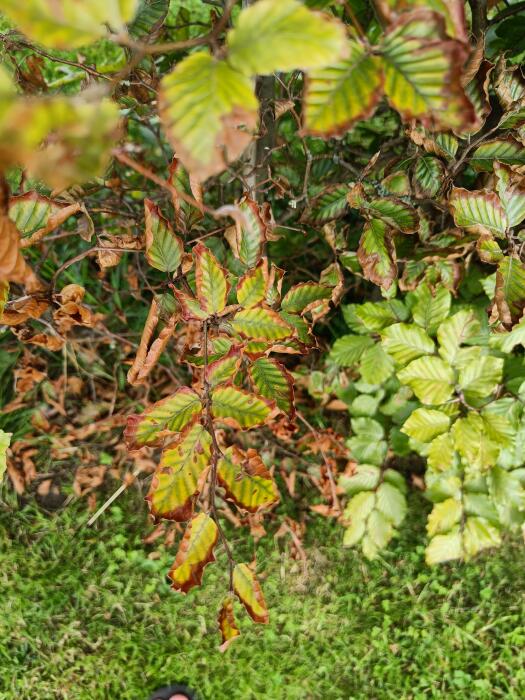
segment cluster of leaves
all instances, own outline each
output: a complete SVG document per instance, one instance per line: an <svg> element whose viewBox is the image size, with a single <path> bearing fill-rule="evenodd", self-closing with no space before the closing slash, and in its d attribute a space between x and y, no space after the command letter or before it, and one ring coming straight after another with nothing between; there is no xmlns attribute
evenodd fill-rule
<svg viewBox="0 0 525 700"><path fill-rule="evenodd" d="M375 557L386 546L405 517L407 487L425 469L426 494L435 505L429 517L428 563L469 557L500 542L502 531L519 529L525 520L525 479L520 452L523 429L525 269L521 225L525 218L525 82L519 67L519 52L499 56L498 41L490 41L489 20L500 42L506 42L509 10L486 9L485 3L402 1L258 0L241 9L234 0L192 22L192 12L163 0L29 0L23 4L8 0L1 9L17 28L2 34L8 60L0 75L0 185L0 297L3 321L24 342L56 353L73 327L93 328L99 319L84 303L85 289L71 284L56 292L57 278L66 268L94 254L103 273L117 266L124 252L144 254L151 271L139 274L154 295L127 382L133 387L146 386L170 341L178 338L179 362L188 368L177 390L129 417L125 435L130 451L159 446L163 449L147 498L153 518L187 523L169 578L175 590L186 592L199 583L219 540L229 563L229 594L221 606L219 625L225 646L239 634L231 594L235 593L256 623L269 620L263 594L251 565L237 561L224 534L216 498L246 514L271 509L279 500L272 464L249 431L266 425L277 442L293 443L297 430L293 370L317 344L311 327L317 322L322 347L333 342L324 373L310 373L310 384L321 377L351 417L348 445L355 462L335 481L336 460L324 458L327 477L332 480L330 515L340 515L348 547L359 543L366 557ZM47 278L30 267L52 232L76 225L81 240L98 244L66 261ZM92 84L71 94L50 90L42 60L79 70ZM60 54L96 41L110 41L121 57L106 69ZM346 293L342 314L350 332L334 339L341 320L331 313ZM182 36L165 19L178 18L187 29ZM338 512L337 495L348 495L345 512ZM35 332L31 322L40 320L49 332ZM312 420L320 426L325 418L314 408ZM16 299L8 297L22 285L26 289Z"/></svg>

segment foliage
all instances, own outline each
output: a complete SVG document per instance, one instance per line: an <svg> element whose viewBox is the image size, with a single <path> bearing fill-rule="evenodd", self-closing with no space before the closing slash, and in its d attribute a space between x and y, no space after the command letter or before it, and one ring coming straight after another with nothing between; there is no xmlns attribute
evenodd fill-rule
<svg viewBox="0 0 525 700"><path fill-rule="evenodd" d="M434 503L427 522L427 563L470 558L501 543L504 532L518 532L525 522L525 473L521 451L523 436L525 267L521 226L525 218L525 90L519 46L512 47L508 18L524 19L521 5L486 8L485 3L398 1L333 3L268 0L210 8L210 3L44 1L5 4L4 63L0 73L0 299L3 322L23 344L68 357L68 343L90 330L121 341L123 305L105 308L110 327L100 331L102 314L92 310L101 288L62 280L74 266L94 256L107 291L123 273L135 280L131 296L150 307L134 357L127 355L130 400L118 417L127 416L127 448L151 460L151 448L163 448L146 497L154 519L186 523L169 576L174 589L185 593L200 583L220 544L226 553L229 576L227 597L219 596L223 650L239 634L231 597L235 594L255 622L268 623L268 608L252 561L239 561L226 536L223 522L247 523L258 537L261 511L275 510L285 488L293 498L298 465L306 465L300 479L315 485L324 503L309 502L313 510L341 522L345 546L359 546L367 558L377 558L403 526L410 483ZM155 379L170 343L176 350L176 367L159 393ZM22 448L14 442L7 463L12 481L22 494L15 458ZM77 233L77 247L47 263L49 252ZM110 418L124 382L116 385ZM127 273L117 266L126 253Z"/></svg>

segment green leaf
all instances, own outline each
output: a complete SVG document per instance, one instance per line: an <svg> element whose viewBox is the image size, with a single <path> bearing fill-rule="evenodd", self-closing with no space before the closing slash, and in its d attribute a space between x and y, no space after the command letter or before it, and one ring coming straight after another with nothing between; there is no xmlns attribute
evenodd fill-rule
<svg viewBox="0 0 525 700"><path fill-rule="evenodd" d="M260 264L253 269L249 270L239 279L236 291L238 303L245 308L251 308L263 302L266 296L267 280L267 273L264 264Z"/></svg>
<svg viewBox="0 0 525 700"><path fill-rule="evenodd" d="M301 219L314 225L322 224L342 217L348 208L347 195L349 188L348 184L331 185L315 199L312 201L311 208L306 210Z"/></svg>
<svg viewBox="0 0 525 700"><path fill-rule="evenodd" d="M430 445L427 456L427 463L429 470L440 471L444 471L454 468L456 461L456 457L454 441L451 433L446 433L440 435L433 440Z"/></svg>
<svg viewBox="0 0 525 700"><path fill-rule="evenodd" d="M437 335L439 346L438 352L445 361L454 366L458 358L458 354L461 346L474 338L479 334L481 326L479 321L471 310L461 310L445 321L438 328Z"/></svg>
<svg viewBox="0 0 525 700"><path fill-rule="evenodd" d="M350 476L342 474L339 479L339 486L349 495L353 495L362 491L369 491L373 490L378 486L381 475L381 470L376 466L368 464L358 464L354 473Z"/></svg>
<svg viewBox="0 0 525 700"><path fill-rule="evenodd" d="M161 400L147 408L143 413L128 416L125 437L129 449L137 449L145 445L156 445L167 434L180 431L202 411L202 406L200 398L197 393L188 387L182 387L171 396Z"/></svg>
<svg viewBox="0 0 525 700"><path fill-rule="evenodd" d="M223 454L218 463L217 474L219 484L226 490L226 499L234 502L238 507L251 513L255 513L260 509L268 507L279 501L279 496L273 479L270 473L266 468L259 455L253 449L246 452L235 446L231 446Z"/></svg>
<svg viewBox="0 0 525 700"><path fill-rule="evenodd" d="M149 199L144 199L145 213L145 222L146 256L149 264L156 269L166 272L174 272L179 266L182 258L183 250L183 244L180 238L176 236L171 226L168 222L162 215L158 207Z"/></svg>
<svg viewBox="0 0 525 700"><path fill-rule="evenodd" d="M521 166L525 164L525 147L517 141L509 137L505 138L500 138L485 142L475 149L469 161L471 166L478 171L485 171L489 172L493 170L494 162L497 161L509 165L517 165Z"/></svg>
<svg viewBox="0 0 525 700"><path fill-rule="evenodd" d="M424 328L429 335L435 335L437 330L440 325L449 315L451 304L451 293L443 286L439 286L433 293L427 284L421 284L414 293L416 301L412 309L412 313L415 323Z"/></svg>
<svg viewBox="0 0 525 700"><path fill-rule="evenodd" d="M336 340L331 349L329 356L330 360L334 362L339 366L344 367L350 367L356 364L361 358L364 352L369 349L374 345L373 339L368 336L346 335Z"/></svg>
<svg viewBox="0 0 525 700"><path fill-rule="evenodd" d="M425 443L433 441L439 435L448 431L450 424L450 420L448 416L442 412L437 410L422 408L417 408L410 416L404 424L401 430L410 437L420 442Z"/></svg>
<svg viewBox="0 0 525 700"><path fill-rule="evenodd" d="M460 500L453 498L449 498L434 505L432 512L428 515L427 530L429 536L432 537L437 534L446 533L453 529L461 520L463 513L463 508Z"/></svg>
<svg viewBox="0 0 525 700"><path fill-rule="evenodd" d="M387 482L383 482L378 488L376 492L376 508L384 517L396 527L400 525L406 516L407 508L406 499L404 493L395 486Z"/></svg>
<svg viewBox="0 0 525 700"><path fill-rule="evenodd" d="M469 469L473 471L486 471L496 463L501 447L491 439L487 432L487 425L482 416L471 410L466 417L457 419L451 430L454 440L455 448L461 455Z"/></svg>
<svg viewBox="0 0 525 700"><path fill-rule="evenodd" d="M251 428L263 424L272 411L275 404L273 402L257 396L249 392L230 385L224 385L214 389L212 393L212 408L213 416L223 422L236 428Z"/></svg>
<svg viewBox="0 0 525 700"><path fill-rule="evenodd" d="M313 303L318 301L331 298L332 292L332 288L313 282L305 282L293 286L286 294L282 300L281 306L283 310L289 313L305 313Z"/></svg>
<svg viewBox="0 0 525 700"><path fill-rule="evenodd" d="M422 156L417 159L415 166L412 180L415 193L418 198L433 198L439 193L443 185L445 174L444 164L438 159L428 156Z"/></svg>
<svg viewBox="0 0 525 700"><path fill-rule="evenodd" d="M213 551L219 535L216 523L210 516L204 513L198 513L189 523L180 544L175 561L168 574L174 589L185 593L195 586L201 584L204 569L207 564L215 561Z"/></svg>
<svg viewBox="0 0 525 700"><path fill-rule="evenodd" d="M343 25L329 16L311 12L296 0L261 0L240 13L235 28L228 32L226 41L229 52L228 59L233 68L249 76L298 69L304 70L322 67L336 60L342 54L345 43L345 34Z"/></svg>
<svg viewBox="0 0 525 700"><path fill-rule="evenodd" d="M256 307L242 310L236 313L231 322L232 327L234 331L254 340L277 340L286 338L292 335L293 331L292 327L284 321L278 313L272 309L265 307Z"/></svg>
<svg viewBox="0 0 525 700"><path fill-rule="evenodd" d="M226 271L219 263L211 251L200 242L193 248L193 253L195 260L195 276L197 293L197 297L203 310L204 310L210 315L223 311L226 305L230 286L227 280Z"/></svg>
<svg viewBox="0 0 525 700"><path fill-rule="evenodd" d="M499 546L501 543L501 538L499 530L483 518L477 517L469 517L467 519L463 534L463 546L466 559L476 556L481 551L485 549Z"/></svg>
<svg viewBox="0 0 525 700"><path fill-rule="evenodd" d="M463 392L465 400L470 404L474 405L478 405L480 401L487 401L496 390L499 384L502 380L503 370L503 359L488 355L480 357L477 362L468 363L460 369L458 377L458 384Z"/></svg>
<svg viewBox="0 0 525 700"><path fill-rule="evenodd" d="M370 418L354 418L352 421L352 429L355 435L347 441L347 444L357 462L365 464L378 465L382 464L386 456L387 448L387 444L384 439L384 431L380 423Z"/></svg>
<svg viewBox="0 0 525 700"><path fill-rule="evenodd" d="M486 190L474 191L453 187L449 199L449 203L456 224L473 234L486 235L492 234L497 237L503 237L509 225L507 216L499 198L495 192L490 192Z"/></svg>
<svg viewBox="0 0 525 700"><path fill-rule="evenodd" d="M392 26L385 36L381 49L385 73L385 91L391 105L407 120L416 119L429 129L445 129L462 130L476 121L474 111L461 85L461 68L466 58L465 48L461 43L447 39L444 24L435 13L425 10L418 10L401 16Z"/></svg>
<svg viewBox="0 0 525 700"><path fill-rule="evenodd" d="M463 555L462 540L458 527L454 530L444 535L436 535L430 542L425 551L425 560L428 565L433 565L447 561L461 559Z"/></svg>
<svg viewBox="0 0 525 700"><path fill-rule="evenodd" d="M72 205L66 206L59 204L35 191L31 191L17 196L11 197L9 201L9 217L14 222L22 237L30 236L37 231L51 232L62 224L73 214L81 210L81 205L76 203Z"/></svg>
<svg viewBox="0 0 525 700"><path fill-rule="evenodd" d="M238 206L242 216L238 218L235 225L227 229L225 236L229 243L236 258L244 265L251 268L255 266L261 259L271 224L271 211L268 204L260 206L254 200L244 197Z"/></svg>
<svg viewBox="0 0 525 700"><path fill-rule="evenodd" d="M365 223L357 252L358 259L363 271L365 278L388 290L397 276L396 254L391 232L383 221L379 219L373 219Z"/></svg>
<svg viewBox="0 0 525 700"><path fill-rule="evenodd" d="M207 377L209 384L213 387L233 379L239 369L242 360L239 348L234 346L230 349L228 353L222 357L211 362L207 368Z"/></svg>
<svg viewBox="0 0 525 700"><path fill-rule="evenodd" d="M137 9L138 0L81 0L62 0L58 3L53 0L25 0L21 3L14 0L2 0L2 12L10 19L32 40L53 48L68 49L77 48L93 42L107 35L107 25L116 33L125 32L125 24L131 21Z"/></svg>
<svg viewBox="0 0 525 700"><path fill-rule="evenodd" d="M520 345L525 348L525 319L516 324L510 332L504 333L500 333L493 335L490 339L490 345L498 349L504 353L509 354L513 351L516 346Z"/></svg>
<svg viewBox="0 0 525 700"><path fill-rule="evenodd" d="M374 492L370 491L364 491L355 495L349 502L346 507L344 514L344 518L353 522L366 520L374 508L376 497Z"/></svg>
<svg viewBox="0 0 525 700"><path fill-rule="evenodd" d="M405 306L398 300L393 300L382 302L365 302L358 305L354 304L341 307L346 322L353 332L361 333L376 332L381 330L390 324L406 320L409 315Z"/></svg>
<svg viewBox="0 0 525 700"><path fill-rule="evenodd" d="M403 366L412 360L426 354L432 354L435 348L434 343L430 337L418 326L401 323L392 325L383 330L381 334L382 344L385 349L393 358L397 364Z"/></svg>
<svg viewBox="0 0 525 700"><path fill-rule="evenodd" d="M261 357L254 361L249 368L249 375L255 389L259 395L266 398L275 400L276 406L290 417L293 417L295 411L294 400L293 377L283 365L275 360L265 357Z"/></svg>
<svg viewBox="0 0 525 700"><path fill-rule="evenodd" d="M358 40L350 39L347 44L348 56L327 66L310 72L307 77L303 108L304 124L306 132L313 135L338 135L346 132L357 121L371 116L382 95L383 78L379 59L368 52Z"/></svg>
<svg viewBox="0 0 525 700"><path fill-rule="evenodd" d="M175 69L162 79L159 97L159 110L165 132L178 156L192 174L202 180L225 169L228 163L238 158L251 141L250 131L256 128L258 104L251 80L234 70L225 62L217 59L202 51L191 55L176 64Z"/></svg>
<svg viewBox="0 0 525 700"><path fill-rule="evenodd" d="M233 573L233 586L235 593L243 605L254 622L265 624L269 623L269 615L264 597L258 581L254 574L247 564L242 563L235 566Z"/></svg>
<svg viewBox="0 0 525 700"><path fill-rule="evenodd" d="M495 300L500 319L505 325L509 326L520 320L525 304L525 266L517 257L505 256L499 263L496 275L496 283Z"/></svg>
<svg viewBox="0 0 525 700"><path fill-rule="evenodd" d="M368 559L372 560L377 557L378 553L388 545L394 533L393 527L389 519L385 517L381 511L377 509L372 512L369 517L367 523L367 531L362 541L362 548L364 556Z"/></svg>
<svg viewBox="0 0 525 700"><path fill-rule="evenodd" d="M6 456L10 443L12 437L12 433L8 433L0 429L0 485L7 468L7 458Z"/></svg>
<svg viewBox="0 0 525 700"><path fill-rule="evenodd" d="M378 385L386 381L394 373L394 360L388 355L380 344L376 343L369 349L365 350L361 358L359 369L362 380L369 384Z"/></svg>
<svg viewBox="0 0 525 700"><path fill-rule="evenodd" d="M523 485L517 475L511 471L509 472L499 467L493 467L487 475L487 480L490 494L493 501L502 525L512 530L516 530L522 524L525 519L525 490Z"/></svg>
<svg viewBox="0 0 525 700"><path fill-rule="evenodd" d="M497 191L501 202L505 210L507 217L509 227L513 227L521 223L525 218L525 177L514 172L511 168L500 163L494 163L494 170L497 177Z"/></svg>
<svg viewBox="0 0 525 700"><path fill-rule="evenodd" d="M417 212L413 207L402 200L390 197L365 199L360 204L361 209L375 219L379 219L389 227L407 234L413 233L418 230L419 220ZM353 196L351 191L348 198L352 201Z"/></svg>
<svg viewBox="0 0 525 700"><path fill-rule="evenodd" d="M140 40L145 39L159 30L165 20L169 10L170 0L140 0L136 16L129 28L130 35L134 38Z"/></svg>
<svg viewBox="0 0 525 700"><path fill-rule="evenodd" d="M155 518L162 518L181 522L189 520L192 516L195 502L202 481L210 462L211 436L200 423L194 423L186 428L175 443L163 451L160 463L155 472L149 492L146 499L149 503L151 512Z"/></svg>
<svg viewBox="0 0 525 700"><path fill-rule="evenodd" d="M445 403L452 396L454 385L454 375L452 369L440 358L433 356L415 359L404 369L398 372L398 377L401 382L408 385L423 404L437 405Z"/></svg>

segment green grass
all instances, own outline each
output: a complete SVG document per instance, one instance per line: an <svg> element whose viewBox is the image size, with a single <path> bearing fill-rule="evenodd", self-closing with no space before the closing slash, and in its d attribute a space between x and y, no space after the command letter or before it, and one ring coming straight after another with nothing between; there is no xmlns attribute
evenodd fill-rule
<svg viewBox="0 0 525 700"><path fill-rule="evenodd" d="M205 699L246 700L253 698L346 700L350 698L524 698L525 690L524 557L522 547L516 542L469 565L456 564L430 570L423 564L423 514L406 523L402 535L382 561L370 564L353 552L339 547L340 529L321 520L310 525L307 545L310 560L307 574L270 536L262 540L258 548L259 570L268 573L263 584L272 615L268 627L251 625L239 609L243 635L223 656L217 649L216 612L226 580L222 557L205 571L205 587L182 597L170 591L162 577L174 553L142 544L140 537L146 532L143 505L130 493L97 523L97 530L76 529L87 517L82 507L69 509L51 519L29 508L0 516L0 699L5 700L143 700L156 686L175 680L189 682ZM235 550L250 559L245 533L232 532ZM147 555L160 550L158 560Z"/></svg>

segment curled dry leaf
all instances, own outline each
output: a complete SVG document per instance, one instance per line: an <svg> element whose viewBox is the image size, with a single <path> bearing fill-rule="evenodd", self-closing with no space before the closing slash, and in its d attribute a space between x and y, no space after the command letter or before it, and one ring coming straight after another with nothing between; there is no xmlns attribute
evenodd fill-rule
<svg viewBox="0 0 525 700"><path fill-rule="evenodd" d="M73 326L78 325L92 327L103 317L101 314L95 314L86 306L81 303L85 295L85 289L81 286L77 284L71 284L65 286L57 296L57 300L59 304L59 308L53 312L53 317L57 327L61 333L66 333L70 331Z"/></svg>
<svg viewBox="0 0 525 700"><path fill-rule="evenodd" d="M218 622L220 633L221 633L222 643L219 648L220 652L225 652L229 645L241 634L234 616L233 601L231 597L227 597L223 602L219 611Z"/></svg>
<svg viewBox="0 0 525 700"><path fill-rule="evenodd" d="M5 212L4 214L0 214L0 281L10 281L24 285L30 291L34 291L41 288L41 284L30 267L25 260L20 250L20 237L18 229Z"/></svg>
<svg viewBox="0 0 525 700"><path fill-rule="evenodd" d="M37 319L46 311L49 306L48 300L40 298L36 297L24 297L18 300L14 300L7 303L2 315L0 317L0 323L4 325L15 326L21 325L29 319Z"/></svg>
<svg viewBox="0 0 525 700"><path fill-rule="evenodd" d="M80 497L85 495L97 488L103 483L106 471L106 467L102 465L97 466L88 466L78 468L75 474L75 478L73 484L73 489L76 495Z"/></svg>

